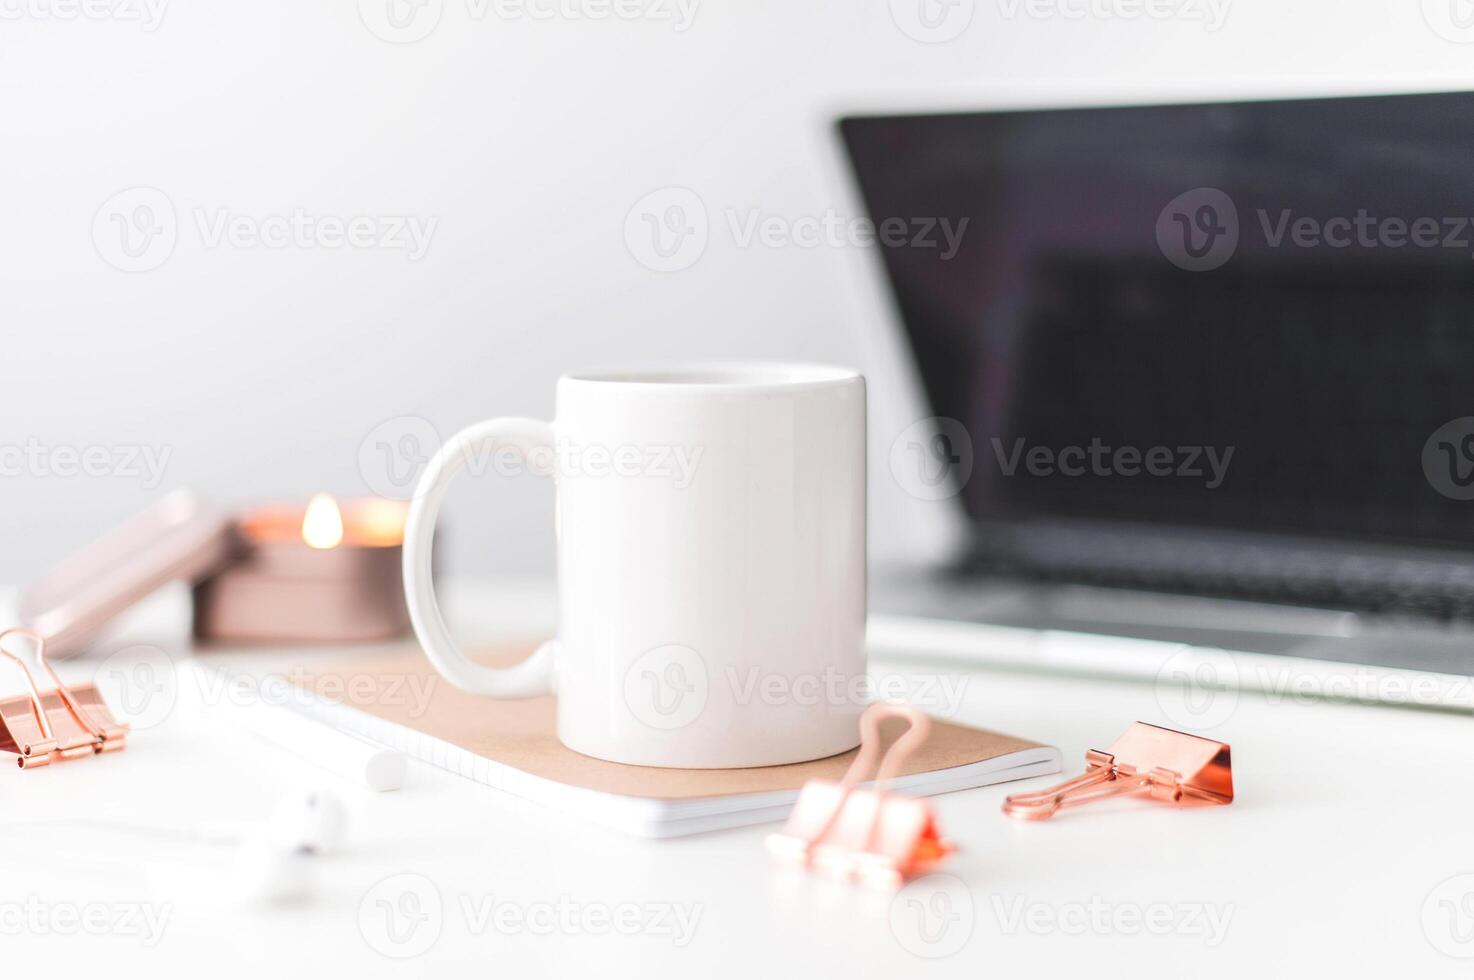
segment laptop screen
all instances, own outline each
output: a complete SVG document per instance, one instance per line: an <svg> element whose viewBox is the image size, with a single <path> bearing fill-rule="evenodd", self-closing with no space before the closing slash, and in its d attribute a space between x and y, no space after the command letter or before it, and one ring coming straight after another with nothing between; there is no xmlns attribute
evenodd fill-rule
<svg viewBox="0 0 1474 980"><path fill-rule="evenodd" d="M940 431L914 445L917 467L949 466L974 520L1072 519L1165 524L1458 548L1474 547L1474 94L1440 94L1206 105L847 118L840 125L915 357Z"/></svg>

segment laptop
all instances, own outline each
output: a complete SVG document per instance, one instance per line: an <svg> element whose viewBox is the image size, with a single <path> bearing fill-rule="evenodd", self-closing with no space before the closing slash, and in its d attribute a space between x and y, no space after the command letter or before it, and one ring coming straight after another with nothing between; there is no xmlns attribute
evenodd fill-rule
<svg viewBox="0 0 1474 980"><path fill-rule="evenodd" d="M1474 705L1474 202L1474 93L1444 93L1159 106L846 116L838 128L928 408L890 447L889 472L920 504L956 510L968 538L956 562L896 579L876 577L871 640L881 649L1160 678L1165 663L1232 654L1239 683L1262 687L1306 676L1343 680L1348 698L1464 707Z"/></svg>

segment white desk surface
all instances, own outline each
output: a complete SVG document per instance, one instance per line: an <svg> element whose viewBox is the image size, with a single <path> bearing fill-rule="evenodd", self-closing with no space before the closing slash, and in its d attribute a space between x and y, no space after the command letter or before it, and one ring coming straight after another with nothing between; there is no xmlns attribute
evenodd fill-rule
<svg viewBox="0 0 1474 980"><path fill-rule="evenodd" d="M1467 716L1243 695L1229 718L1207 734L1232 743L1237 799L1230 806L1187 811L1127 800L1038 824L1017 823L998 812L1005 794L1046 780L974 790L936 799L940 825L962 847L944 873L896 897L807 878L773 866L762 846L770 825L663 842L628 839L415 762L403 791L372 795L305 767L274 747L179 711L135 735L120 754L0 778L0 948L9 977L64 976L375 977L398 973L527 977L1006 976L1034 967L1053 977L1074 969L1104 976L1474 976L1474 940L1474 727ZM303 907L251 911L155 889L149 868L180 862L225 880L229 848L44 824L86 815L141 822L210 822L264 817L282 793L314 783L339 789L353 810L352 838L344 853L320 859L318 897ZM980 670L967 673L959 720L1056 743L1073 774L1087 748L1104 747L1133 719L1168 723L1151 685ZM452 592L452 618L466 638L522 637L546 629L552 610L545 590L486 585ZM108 640L108 650L149 642L183 652L180 596L141 611ZM388 936L385 898L397 901L401 883L429 881L442 905ZM623 934L604 920L621 915L649 931ZM92 935L67 920L68 913L97 916ZM151 946L144 915L168 916ZM74 934L37 931L38 915ZM677 912L695 926L682 946ZM386 956L420 946L425 950L408 961Z"/></svg>

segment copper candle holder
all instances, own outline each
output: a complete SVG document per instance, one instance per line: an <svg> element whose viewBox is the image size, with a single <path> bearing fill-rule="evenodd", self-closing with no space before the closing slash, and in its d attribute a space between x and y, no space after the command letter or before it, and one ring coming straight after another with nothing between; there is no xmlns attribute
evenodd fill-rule
<svg viewBox="0 0 1474 980"><path fill-rule="evenodd" d="M339 505L323 493L306 505L266 505L238 514L234 522L235 554L219 571L193 586L193 629L200 641L342 643L387 640L405 636L411 628L403 592L401 567L403 531L408 509L403 503L381 499L351 500Z"/></svg>

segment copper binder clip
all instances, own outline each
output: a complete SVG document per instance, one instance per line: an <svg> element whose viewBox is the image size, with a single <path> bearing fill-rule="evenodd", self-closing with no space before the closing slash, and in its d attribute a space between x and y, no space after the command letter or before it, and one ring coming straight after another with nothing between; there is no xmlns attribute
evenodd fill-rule
<svg viewBox="0 0 1474 980"><path fill-rule="evenodd" d="M0 700L0 752L15 753L19 768L26 769L42 766L57 760L76 758L124 748L129 725L115 721L94 684L67 687L45 658L45 641L41 635L28 629L13 628L0 632L0 655L18 664L29 693ZM21 658L3 648L4 639L11 636L24 636L34 641L36 662L54 683L54 690L43 693L37 688L33 674Z"/></svg>
<svg viewBox="0 0 1474 980"><path fill-rule="evenodd" d="M858 753L841 781L814 779L805 784L783 831L767 837L768 849L777 856L838 879L894 888L911 876L925 873L956 848L939 834L929 802L884 791L887 784L896 776L904 759L926 739L931 723L925 715L909 706L874 704L860 718L861 744ZM880 746L879 722L888 715L906 719L910 726L882 758L871 790L857 788L873 769Z"/></svg>
<svg viewBox="0 0 1474 980"><path fill-rule="evenodd" d="M1041 820L1051 817L1059 810L1118 795L1143 792L1160 801L1228 804L1233 798L1229 744L1139 722L1133 724L1113 743L1109 751L1091 750L1086 753L1087 770L1083 775L1046 790L1007 796L1002 808L1006 814L1020 819Z"/></svg>

